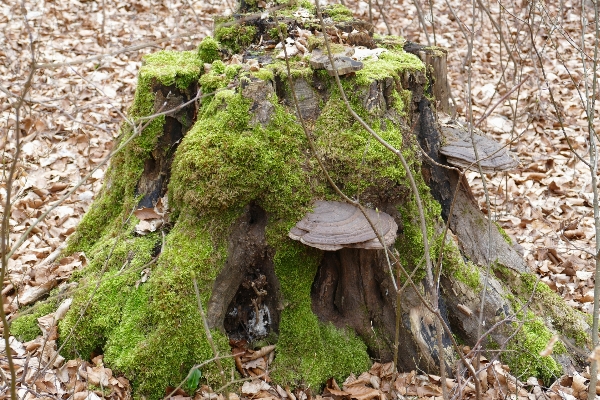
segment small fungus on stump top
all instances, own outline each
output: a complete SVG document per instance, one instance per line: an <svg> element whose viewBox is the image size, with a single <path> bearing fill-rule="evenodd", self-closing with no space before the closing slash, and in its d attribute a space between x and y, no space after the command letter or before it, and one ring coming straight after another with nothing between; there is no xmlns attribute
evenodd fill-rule
<svg viewBox="0 0 600 400"><path fill-rule="evenodd" d="M328 251L333 251L345 248L384 249L372 227L359 208L351 204L334 201L315 201L314 211L309 213L291 229L288 235L291 239L297 240L309 246ZM390 215L370 209L366 209L368 217L375 226L387 247L395 242L397 231L397 224Z"/></svg>

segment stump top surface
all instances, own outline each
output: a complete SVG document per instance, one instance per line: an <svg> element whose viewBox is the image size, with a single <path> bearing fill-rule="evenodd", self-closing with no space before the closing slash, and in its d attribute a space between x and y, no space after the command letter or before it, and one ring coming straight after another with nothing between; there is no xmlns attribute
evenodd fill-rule
<svg viewBox="0 0 600 400"><path fill-rule="evenodd" d="M307 213L304 218L291 229L288 236L309 246L330 251L338 250L344 247L372 249L383 249L373 229L359 208L347 203L332 201L316 201L312 212ZM386 246L393 244L396 237L397 225L391 216L383 212L367 209L367 215L374 224L385 242Z"/></svg>

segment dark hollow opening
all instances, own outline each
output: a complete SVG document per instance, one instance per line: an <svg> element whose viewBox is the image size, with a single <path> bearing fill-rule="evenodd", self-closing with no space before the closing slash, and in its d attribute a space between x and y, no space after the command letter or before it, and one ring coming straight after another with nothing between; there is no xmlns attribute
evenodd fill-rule
<svg viewBox="0 0 600 400"><path fill-rule="evenodd" d="M246 272L245 276L234 298L228 307L224 322L224 327L230 339L238 340L245 339L250 342L266 337L274 329L274 309L272 300L270 294L273 290L266 276L260 268L256 268Z"/></svg>
<svg viewBox="0 0 600 400"><path fill-rule="evenodd" d="M258 206L252 203L234 225L230 241L228 259L224 268L217 279L211 300L209 304L209 318L212 314L213 326L219 326L222 320L222 326L231 340L245 340L251 343L271 335L278 333L281 304L280 285L275 273L271 255L264 237L265 228L267 223L267 214Z"/></svg>
<svg viewBox="0 0 600 400"><path fill-rule="evenodd" d="M137 207L153 207L157 202L166 192L168 183L170 176L170 171L173 155L183 136L182 124L176 119L166 115L163 133L159 138L155 149L145 162L143 174L138 183L135 194L143 196Z"/></svg>

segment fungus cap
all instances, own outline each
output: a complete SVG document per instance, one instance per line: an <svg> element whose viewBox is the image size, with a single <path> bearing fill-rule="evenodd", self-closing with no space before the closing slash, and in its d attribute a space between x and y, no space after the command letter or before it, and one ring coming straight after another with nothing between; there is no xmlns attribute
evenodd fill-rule
<svg viewBox="0 0 600 400"><path fill-rule="evenodd" d="M339 54L334 54L332 57L339 76L340 75L344 75L356 72L362 69L365 65L361 62L353 59L351 57ZM335 72L328 55L321 52L322 51L314 50L310 59L310 64L313 69L323 69L327 70L330 76L334 76Z"/></svg>
<svg viewBox="0 0 600 400"><path fill-rule="evenodd" d="M290 231L288 235L291 239L297 240L309 246L328 251L334 251L345 247L349 248L384 249L371 226L359 208L351 204L334 201L316 201L312 212L307 213ZM366 213L375 226L382 238L386 246L393 244L396 238L397 230L397 225L391 216L383 212L366 209Z"/></svg>
<svg viewBox="0 0 600 400"><path fill-rule="evenodd" d="M467 128L456 121L449 121L445 123L441 123L441 133L446 144L440 149L440 153L446 156L448 163L452 165L464 168L477 169L477 160L470 134ZM474 134L474 143L477 148L477 153L479 157L481 167L484 173L490 173L514 169L518 164L518 160L511 156L504 145L479 133Z"/></svg>

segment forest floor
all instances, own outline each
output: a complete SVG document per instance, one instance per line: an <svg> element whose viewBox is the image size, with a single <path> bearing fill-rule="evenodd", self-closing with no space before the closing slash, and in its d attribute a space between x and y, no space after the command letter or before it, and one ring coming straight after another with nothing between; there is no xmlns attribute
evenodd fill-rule
<svg viewBox="0 0 600 400"><path fill-rule="evenodd" d="M585 94L585 85L593 54L593 10L567 0L554 4L519 1L487 5L493 24L484 11L459 0L435 0L422 5L427 34L422 27L414 2L381 1L384 16L375 5L371 13L378 33L400 35L413 42L436 45L448 48L448 75L458 118L468 121L467 97L471 88L473 122L487 115L478 128L509 146L521 163L515 171L486 175L488 208L481 177L473 171L466 175L481 206L518 244L530 268L573 307L590 313L592 305L595 237L591 189L593 173L588 166L588 121L582 99L598 99L598 93ZM0 200L6 202L8 168L15 156L14 126L15 114L11 105L29 81L31 85L21 110L22 148L14 174L13 201L9 224L11 243L15 243L33 222L64 196L66 200L37 225L10 259L3 289L6 299L4 307L9 316L65 282L72 272L86 262L83 254L51 263L100 189L106 164L93 171L109 154L135 90L136 79L143 55L161 49L194 50L203 37L211 34L213 16L232 14L233 0L199 0L35 1L8 0L0 5L0 149L3 161ZM20 376L21 393L27 399L43 394L52 399L74 391L76 399L94 399L83 382L97 382L112 389L115 399L128 396L128 382L111 376L99 359L96 365L58 359L42 374L37 374L39 367L56 355L54 316L40 323L45 334L30 343L11 342ZM414 387L415 395L440 396L439 386L433 377L418 378L414 373L403 375L405 387ZM582 397L584 377L572 376L561 379L564 396ZM346 1L357 17L369 19L369 9L367 1ZM32 55L30 48L33 42L38 69L28 82ZM385 382L384 368L370 371ZM467 59L471 34L473 41L471 63ZM76 184L90 172L92 176L80 186ZM563 127L558 119L554 104L560 109ZM3 357L0 372L8 370ZM582 22L589 28L583 35ZM504 96L521 83L517 90Z"/></svg>

